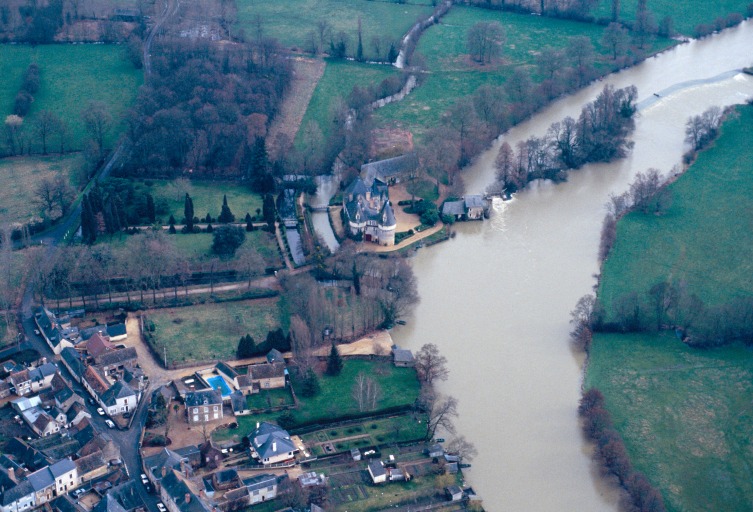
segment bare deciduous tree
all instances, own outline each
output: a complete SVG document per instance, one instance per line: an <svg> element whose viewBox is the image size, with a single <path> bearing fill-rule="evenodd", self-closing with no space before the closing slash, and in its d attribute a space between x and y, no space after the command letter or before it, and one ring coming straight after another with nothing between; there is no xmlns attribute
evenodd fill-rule
<svg viewBox="0 0 753 512"><path fill-rule="evenodd" d="M433 401L427 421L426 438L428 440L433 439L438 429L448 433L453 434L455 430L453 419L458 417L459 414L457 409L458 405L457 399L451 396L440 397Z"/></svg>
<svg viewBox="0 0 753 512"><path fill-rule="evenodd" d="M482 64L489 63L500 54L502 45L504 44L505 38L504 30L499 22L478 22L469 29L467 40L468 50L474 60Z"/></svg>
<svg viewBox="0 0 753 512"><path fill-rule="evenodd" d="M434 380L447 380L449 373L447 366L447 359L439 353L438 347L432 343L423 345L415 355L415 366L419 379L427 384L431 385Z"/></svg>
<svg viewBox="0 0 753 512"><path fill-rule="evenodd" d="M461 435L452 439L447 446L447 452L459 456L460 462L465 461L469 462L473 460L474 457L478 455L478 452L474 444Z"/></svg>
<svg viewBox="0 0 753 512"><path fill-rule="evenodd" d="M374 410L376 409L378 403L382 396L382 392L378 382L363 373L359 373L356 377L351 393L357 405L360 412Z"/></svg>

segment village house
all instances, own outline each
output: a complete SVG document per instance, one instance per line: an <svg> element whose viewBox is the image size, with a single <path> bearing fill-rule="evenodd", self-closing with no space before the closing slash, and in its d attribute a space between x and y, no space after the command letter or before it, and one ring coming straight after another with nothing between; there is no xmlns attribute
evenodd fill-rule
<svg viewBox="0 0 753 512"><path fill-rule="evenodd" d="M274 499L277 497L278 485L277 476L270 474L260 474L252 477L243 479L242 483L247 490L250 496L250 504L253 505L257 503Z"/></svg>
<svg viewBox="0 0 753 512"><path fill-rule="evenodd" d="M213 389L206 389L208 390L193 391L186 394L185 398L186 414L186 418L189 424L198 424L211 422L223 419L223 400L220 392Z"/></svg>
<svg viewBox="0 0 753 512"><path fill-rule="evenodd" d="M35 368L25 369L17 372L11 373L8 379L11 385L11 388L16 395L21 396L36 393L42 390L50 387L54 376L59 373L58 367L53 363L45 363Z"/></svg>
<svg viewBox="0 0 753 512"><path fill-rule="evenodd" d="M489 203L480 195L468 195L457 201L448 201L443 204L441 212L443 216L453 217L456 220L482 220L488 214L489 208Z"/></svg>
<svg viewBox="0 0 753 512"><path fill-rule="evenodd" d="M158 490L161 486L162 481L173 469L180 472L192 474L192 468L187 457L167 448L162 448L164 449L155 455L144 458L144 466L148 478Z"/></svg>
<svg viewBox="0 0 753 512"><path fill-rule="evenodd" d="M160 488L160 497L167 508L171 512L210 512L209 507L201 500L196 495L183 480L179 478L174 470L169 470L166 475L162 480L162 484Z"/></svg>
<svg viewBox="0 0 753 512"><path fill-rule="evenodd" d="M42 336L56 355L59 355L64 348L75 346L74 340L79 337L77 330L71 330L69 324L61 325L53 313L44 307L40 307L35 311L34 318L36 324Z"/></svg>
<svg viewBox="0 0 753 512"><path fill-rule="evenodd" d="M290 460L298 450L292 441L287 431L274 424L266 422L257 423L257 428L247 436L251 457L258 460L258 462L265 465L277 463Z"/></svg>
<svg viewBox="0 0 753 512"><path fill-rule="evenodd" d="M89 455L79 458L74 461L77 473L79 486L96 478L100 477L106 474L108 470L108 465L103 456L102 451L97 451Z"/></svg>
<svg viewBox="0 0 753 512"><path fill-rule="evenodd" d="M43 409L42 404L42 399L38 396L32 397L23 397L12 401L11 405L19 414L23 420L38 436L43 437L51 435L60 431L60 429L65 427L65 417L63 414L63 422L57 422L57 411L54 416ZM54 410L50 408L51 413Z"/></svg>

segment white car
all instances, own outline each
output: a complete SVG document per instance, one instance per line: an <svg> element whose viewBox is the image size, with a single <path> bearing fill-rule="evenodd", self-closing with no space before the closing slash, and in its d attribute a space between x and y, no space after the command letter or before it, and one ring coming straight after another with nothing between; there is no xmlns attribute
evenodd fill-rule
<svg viewBox="0 0 753 512"><path fill-rule="evenodd" d="M142 483L146 485L149 481L147 475L143 473L140 476Z"/></svg>
<svg viewBox="0 0 753 512"><path fill-rule="evenodd" d="M105 421L106 425L111 429L115 428L115 426L114 422L111 421L113 420L108 419L106 420Z"/></svg>
<svg viewBox="0 0 753 512"><path fill-rule="evenodd" d="M167 510L166 506L161 502L158 502L157 505L159 512L166 512Z"/></svg>
<svg viewBox="0 0 753 512"><path fill-rule="evenodd" d="M105 411L100 407L98 409L97 407L97 412L100 416L104 416L105 415Z"/></svg>

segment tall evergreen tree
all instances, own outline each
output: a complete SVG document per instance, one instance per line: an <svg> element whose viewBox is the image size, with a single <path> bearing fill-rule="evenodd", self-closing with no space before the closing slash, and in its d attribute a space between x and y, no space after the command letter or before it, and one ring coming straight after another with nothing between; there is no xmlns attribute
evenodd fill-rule
<svg viewBox="0 0 753 512"><path fill-rule="evenodd" d="M226 195L223 195L223 203L220 214L217 220L221 223L227 224L235 221L235 217L229 208Z"/></svg>
<svg viewBox="0 0 753 512"><path fill-rule="evenodd" d="M343 362L338 349L336 345L332 342L331 350L327 362L326 374L332 376L336 376L340 374L342 370L343 366Z"/></svg>
<svg viewBox="0 0 753 512"><path fill-rule="evenodd" d="M261 193L270 192L269 187L269 163L265 139L260 136L255 138L254 143L251 148L250 161L248 176L252 190Z"/></svg>
<svg viewBox="0 0 753 512"><path fill-rule="evenodd" d="M82 233L83 242L90 245L96 241L97 233L97 221L92 207L90 194L85 194L82 203L82 215L81 219Z"/></svg>
<svg viewBox="0 0 753 512"><path fill-rule="evenodd" d="M152 194L146 194L146 198L147 216L149 223L153 224L156 220L156 216L154 200Z"/></svg>
<svg viewBox="0 0 753 512"><path fill-rule="evenodd" d="M194 212L193 203L188 193L186 193L185 197L184 206L185 228L188 233L192 233L194 228Z"/></svg>
<svg viewBox="0 0 753 512"><path fill-rule="evenodd" d="M241 337L239 343L237 350L237 359L243 359L252 357L258 353L257 348L254 339L248 334Z"/></svg>
<svg viewBox="0 0 753 512"><path fill-rule="evenodd" d="M275 220L276 215L275 208L275 203L273 198L271 194L265 194L263 202L263 217L269 228L270 232L274 232Z"/></svg>
<svg viewBox="0 0 753 512"><path fill-rule="evenodd" d="M364 61L363 47L362 38L362 26L361 19L359 16L358 21L358 42L357 47L356 60L360 62Z"/></svg>

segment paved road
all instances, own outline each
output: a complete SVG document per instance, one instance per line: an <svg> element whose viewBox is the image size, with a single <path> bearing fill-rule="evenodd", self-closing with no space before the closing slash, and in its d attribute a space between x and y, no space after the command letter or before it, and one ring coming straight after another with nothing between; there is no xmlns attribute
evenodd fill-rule
<svg viewBox="0 0 753 512"><path fill-rule="evenodd" d="M150 511L157 512L157 496L147 493L145 488L139 477L142 471L139 440L146 421L148 396L144 396L134 412L136 416L133 420L130 430L108 429L104 418L96 412L97 406L89 403L89 394L82 386L74 380L64 365L58 364L62 374L77 393L86 399L86 407L92 417L91 421L101 432L108 432L119 448L127 472L137 483L138 492ZM33 319L34 296L31 284L27 283L23 298L21 309L22 324L26 335L33 347L50 361L55 361L56 357L43 338L35 334L36 326ZM56 249L56 245L65 239L65 235L71 230L77 229L80 223L81 206L79 205L66 219L53 229L33 238L34 242L48 246L47 251L49 257ZM145 44L145 54L148 54L155 34L166 20L166 19L178 12L179 0L168 0L163 12L150 33ZM107 178L115 164L127 148L126 142L120 142L116 150L111 154L109 159L93 180L99 181ZM148 78L150 67L144 70Z"/></svg>

